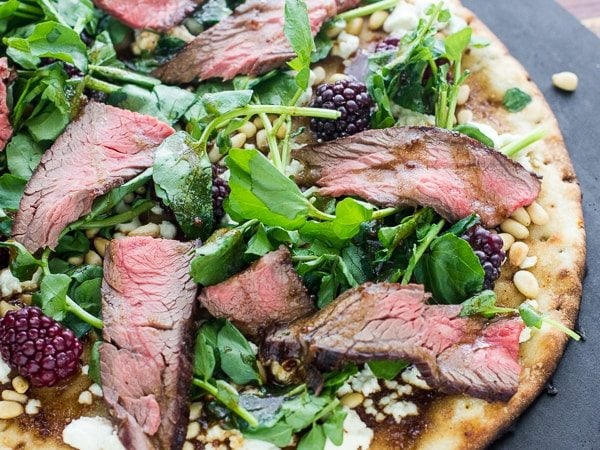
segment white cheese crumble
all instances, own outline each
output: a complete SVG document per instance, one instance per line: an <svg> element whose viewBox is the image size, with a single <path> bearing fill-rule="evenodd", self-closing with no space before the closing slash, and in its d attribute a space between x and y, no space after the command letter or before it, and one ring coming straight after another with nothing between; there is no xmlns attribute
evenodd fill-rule
<svg viewBox="0 0 600 450"><path fill-rule="evenodd" d="M528 341L529 340L530 340L532 333L532 331L530 327L525 327L521 332L519 336L519 343L523 343Z"/></svg>
<svg viewBox="0 0 600 450"><path fill-rule="evenodd" d="M22 292L21 284L18 278L14 277L9 268L0 271L0 293L2 298L6 298L10 297L15 294L18 294Z"/></svg>
<svg viewBox="0 0 600 450"><path fill-rule="evenodd" d="M383 412L387 415L392 415L396 423L400 423L403 418L412 415L418 415L418 409L415 403L406 401L401 401L392 403L384 407Z"/></svg>
<svg viewBox="0 0 600 450"><path fill-rule="evenodd" d="M82 417L71 422L64 428L62 435L64 442L78 450L126 450L120 441L113 426L109 420L98 416L94 417Z"/></svg>
<svg viewBox="0 0 600 450"><path fill-rule="evenodd" d="M401 376L403 381L421 389L428 390L431 388L429 386L422 377L418 369L414 366L410 366L410 367L403 371Z"/></svg>
<svg viewBox="0 0 600 450"><path fill-rule="evenodd" d="M10 381L9 377L7 376L10 374L11 370L10 366L5 362L1 356L0 357L0 384L9 383Z"/></svg>
<svg viewBox="0 0 600 450"><path fill-rule="evenodd" d="M403 1L402 0L384 22L383 29L388 33L396 35L400 38L412 31L417 27L419 19L419 11L415 5Z"/></svg>
<svg viewBox="0 0 600 450"><path fill-rule="evenodd" d="M366 424L362 421L357 413L353 410L346 408L343 409L347 412L347 415L343 425L343 440L342 445L338 446L334 445L328 438L326 442L325 450L367 450L370 446L374 434L372 429L368 428Z"/></svg>
<svg viewBox="0 0 600 450"><path fill-rule="evenodd" d="M343 59L347 59L358 50L360 43L359 37L346 32L347 31L342 31L338 36L337 40L332 50L332 55L341 57Z"/></svg>
<svg viewBox="0 0 600 450"><path fill-rule="evenodd" d="M280 448L269 442L255 439L245 439L241 448L243 450L278 450Z"/></svg>
<svg viewBox="0 0 600 450"><path fill-rule="evenodd" d="M363 369L358 373L352 377L348 380L352 388L356 392L360 392L366 397L374 393L381 391L381 387L377 379L368 366L369 365L365 365Z"/></svg>

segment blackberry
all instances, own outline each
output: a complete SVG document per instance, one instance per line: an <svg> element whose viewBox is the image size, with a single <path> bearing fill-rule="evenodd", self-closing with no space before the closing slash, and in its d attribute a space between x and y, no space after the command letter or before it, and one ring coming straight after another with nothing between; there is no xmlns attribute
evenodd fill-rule
<svg viewBox="0 0 600 450"><path fill-rule="evenodd" d="M368 93L365 84L352 79L344 79L331 84L322 84L317 87L315 97L310 106L316 108L322 108L336 110L341 113L341 118L334 120L311 118L310 127L319 141L327 141L355 134L368 128L369 123L374 104L372 99Z"/></svg>
<svg viewBox="0 0 600 450"><path fill-rule="evenodd" d="M493 289L495 281L499 278L501 265L505 258L505 253L502 249L503 245L503 240L499 235L493 234L488 230L479 225L475 225L466 231L462 238L470 244L478 258L485 272L484 289Z"/></svg>
<svg viewBox="0 0 600 450"><path fill-rule="evenodd" d="M395 37L391 36L387 36L383 41L378 42L374 50L375 53L391 51L395 51L398 50L400 42L400 38Z"/></svg>
<svg viewBox="0 0 600 450"><path fill-rule="evenodd" d="M43 314L39 308L27 306L15 311L9 311L0 321L0 353L5 361L22 376L29 378L33 385L48 387L55 385L59 381L74 375L79 369L79 359L82 353L83 347L72 331L65 328L53 319Z"/></svg>
<svg viewBox="0 0 600 450"><path fill-rule="evenodd" d="M223 207L224 201L230 193L230 189L227 181L220 176L226 169L216 164L212 164L212 171L213 181L212 190L213 212L214 225L216 225L221 222L225 214Z"/></svg>

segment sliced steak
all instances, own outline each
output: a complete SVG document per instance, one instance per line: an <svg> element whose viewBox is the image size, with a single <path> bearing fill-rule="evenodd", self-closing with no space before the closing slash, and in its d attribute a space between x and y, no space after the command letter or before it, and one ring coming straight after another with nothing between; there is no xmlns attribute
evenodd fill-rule
<svg viewBox="0 0 600 450"><path fill-rule="evenodd" d="M4 149L12 135L13 130L9 118L10 112L7 103L7 83L11 75L8 66L8 62L6 57L2 57L0 60L0 151Z"/></svg>
<svg viewBox="0 0 600 450"><path fill-rule="evenodd" d="M282 247L276 251L268 253L242 272L219 284L204 288L199 297L200 303L215 317L224 317L230 320L245 334L253 338L258 337L268 328L272 326L291 322L314 311L313 304L309 297L306 289L292 265L290 252L286 247Z"/></svg>
<svg viewBox="0 0 600 450"><path fill-rule="evenodd" d="M179 23L203 1L185 0L94 0L95 5L102 9L123 23L134 29L151 29L161 31L166 31Z"/></svg>
<svg viewBox="0 0 600 450"><path fill-rule="evenodd" d="M368 283L344 293L335 301L311 317L303 318L279 329L267 337L261 350L263 358L268 361L303 360L310 374L311 367L323 371L338 369L348 362L362 363L374 359L400 359L409 361L417 367L429 385L446 393L463 393L490 400L507 400L516 393L521 369L518 360L519 336L524 326L519 318L503 318L491 321L473 317L459 317L461 307L457 305L427 305L428 296L421 285L403 285L387 283L372 284Z"/></svg>
<svg viewBox="0 0 600 450"><path fill-rule="evenodd" d="M279 67L287 61L293 59L295 55L284 34L284 0L249 0L236 9L233 14L199 35L169 62L156 70L154 74L167 83L189 83L196 79L203 80L215 77L227 80L241 74L248 75L258 75ZM313 35L317 33L325 21L337 14L338 8L335 0L307 0L309 14ZM342 1L343 7L348 7L357 2L351 1Z"/></svg>
<svg viewBox="0 0 600 450"><path fill-rule="evenodd" d="M133 450L156 449L181 449L184 442L188 420L189 392L192 377L193 315L197 287L188 273L192 257L192 245L171 240L136 237L111 241L106 251L102 292L103 337L105 342L100 345L100 367L104 396L119 427L119 436L126 447Z"/></svg>
<svg viewBox="0 0 600 450"><path fill-rule="evenodd" d="M46 246L53 248L57 245L60 234L66 226L90 211L94 199L135 176L153 164L154 149L174 131L171 127L150 116L143 115L99 103L90 103L85 108L81 116L69 125L49 150L45 152L32 177L27 184L14 223L13 236L31 252Z"/></svg>
<svg viewBox="0 0 600 450"><path fill-rule="evenodd" d="M517 208L531 204L538 196L540 189L540 180L514 161L475 140L462 135L437 128L423 127L399 127L384 129L370 130L348 137L318 145L308 146L294 152L294 157L304 163L305 169L298 178L299 182L306 185L320 185L322 195L337 197L342 196L356 196L381 206L417 205L430 206L446 219L455 221L476 212L487 227L496 226L513 213Z"/></svg>

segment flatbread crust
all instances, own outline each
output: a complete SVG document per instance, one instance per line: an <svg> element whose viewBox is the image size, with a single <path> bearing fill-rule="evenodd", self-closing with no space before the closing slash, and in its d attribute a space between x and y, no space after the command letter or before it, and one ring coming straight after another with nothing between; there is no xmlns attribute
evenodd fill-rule
<svg viewBox="0 0 600 450"><path fill-rule="evenodd" d="M548 133L544 140L531 146L531 160L534 171L543 177L542 190L538 201L550 215L550 222L544 226L530 225L530 238L524 240L530 246L530 254L539 257L536 266L529 270L536 276L540 285L540 294L536 299L541 310L570 327L574 326L579 309L585 261L585 234L581 203L581 192L556 119L541 93L522 67L493 33L468 10L453 1L454 13L462 16L473 29L474 34L490 41L490 47L471 50L464 60L464 66L473 72L468 82L472 91L465 107L473 111L475 121L489 124L502 133L524 134L542 126ZM506 430L533 401L545 386L562 356L567 340L563 333L545 326L532 333L531 339L520 346L520 360L523 367L518 393L507 403L492 403L464 396L449 396L437 398L420 416L419 432L402 442L397 441L399 435L395 427L376 425L372 449L406 448L429 449L476 449L485 447ZM61 435L63 427L73 419L82 416L110 416L100 400L87 408L77 403L78 394L93 383L86 375L81 375L61 391L39 390L43 413L37 416L24 416L10 421L0 420L0 448L61 450L72 448L62 443ZM499 302L504 305L517 306L525 299L514 287L511 282L514 271L509 264L504 264L502 278L495 284ZM532 102L521 112L509 114L501 104L506 89L518 86L532 97Z"/></svg>

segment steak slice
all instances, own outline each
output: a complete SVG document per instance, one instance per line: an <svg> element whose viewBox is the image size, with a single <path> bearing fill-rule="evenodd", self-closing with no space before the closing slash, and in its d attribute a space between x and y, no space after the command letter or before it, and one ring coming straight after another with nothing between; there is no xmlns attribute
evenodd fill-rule
<svg viewBox="0 0 600 450"><path fill-rule="evenodd" d="M14 223L13 236L31 252L46 246L53 248L57 245L60 234L66 226L90 211L95 198L122 184L152 165L154 149L174 131L171 127L152 117L98 103L90 103L85 108L81 116L69 125L48 151L44 153L40 163L26 186Z"/></svg>
<svg viewBox="0 0 600 450"><path fill-rule="evenodd" d="M306 185L320 185L322 195L337 197L342 196L356 196L381 206L417 205L430 206L446 219L455 221L477 212L486 227L495 227L520 207L529 205L536 199L540 191L540 180L513 160L473 139L460 134L432 127L399 127L385 129L370 130L331 142L305 147L294 152L294 157L304 163L305 169L298 177L299 182Z"/></svg>
<svg viewBox="0 0 600 450"><path fill-rule="evenodd" d="M155 71L154 75L168 83L179 84L216 77L227 80L241 74L248 75L259 75L279 67L288 61L294 58L295 54L284 34L284 0L249 0L234 10L233 14L199 35L170 61ZM338 10L335 0L307 0L309 14L313 35L317 33L326 20L336 15ZM341 2L345 8L356 2Z"/></svg>
<svg viewBox="0 0 600 450"><path fill-rule="evenodd" d="M224 317L230 320L245 334L254 338L258 337L268 328L272 326L291 322L314 311L313 304L302 281L293 267L289 250L282 246L277 250L266 254L247 269L223 282L203 289L198 299L202 305L215 317Z"/></svg>
<svg viewBox="0 0 600 450"><path fill-rule="evenodd" d="M151 29L161 31L166 31L179 23L203 1L185 0L94 0L95 5L102 9L123 23L134 29Z"/></svg>
<svg viewBox="0 0 600 450"><path fill-rule="evenodd" d="M7 103L7 84L11 74L8 65L7 57L2 57L0 60L0 151L4 149L12 135L13 130L9 118L10 112Z"/></svg>
<svg viewBox="0 0 600 450"><path fill-rule="evenodd" d="M118 425L120 438L127 449L181 449L185 439L188 417L189 389L192 377L193 319L196 291L196 286L188 273L192 257L192 245L171 240L136 237L111 241L106 251L102 289L103 342L100 347L100 367L104 396Z"/></svg>
<svg viewBox="0 0 600 450"><path fill-rule="evenodd" d="M459 317L461 305L427 305L428 296L421 285L403 285L388 283L366 283L343 294L335 301L312 316L300 319L271 333L265 340L261 353L265 361L303 360L310 374L311 367L323 371L339 369L348 362L361 363L376 359L403 359L415 365L429 385L445 393L463 393L483 399L507 401L516 393L521 369L518 359L519 336L524 326L519 318L505 318L489 321L476 317Z"/></svg>

